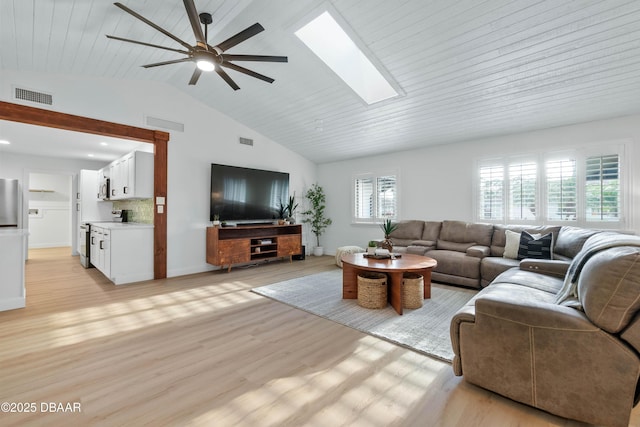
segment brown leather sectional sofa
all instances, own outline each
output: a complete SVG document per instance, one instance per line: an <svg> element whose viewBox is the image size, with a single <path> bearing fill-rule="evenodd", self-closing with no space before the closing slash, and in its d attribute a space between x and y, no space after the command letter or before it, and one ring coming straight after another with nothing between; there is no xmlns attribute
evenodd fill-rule
<svg viewBox="0 0 640 427"><path fill-rule="evenodd" d="M543 227L539 228L500 226L445 221L424 223L420 240L398 240L398 250L423 253L438 260L439 274L433 273L434 280L482 288L475 297L452 318L450 332L454 353L453 372L469 382L512 399L560 416L598 425L628 426L632 409L640 399L640 237L611 232L601 232L573 227ZM554 233L555 242L552 260L504 258L507 230L525 229L538 233ZM418 232L420 223L411 221L399 227L400 236L409 236L408 231Z"/></svg>

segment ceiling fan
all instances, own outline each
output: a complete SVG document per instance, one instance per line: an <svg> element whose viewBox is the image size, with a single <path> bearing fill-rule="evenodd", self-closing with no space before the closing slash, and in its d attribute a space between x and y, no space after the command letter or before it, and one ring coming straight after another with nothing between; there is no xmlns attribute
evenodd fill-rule
<svg viewBox="0 0 640 427"><path fill-rule="evenodd" d="M274 79L235 64L229 61L285 62L289 59L285 56L250 55L226 54L224 52L265 30L258 22L213 47L207 43L207 26L212 23L212 15L208 13L202 13L198 14L193 0L183 0L196 40L196 44L192 46L122 4L117 2L113 4L128 13L182 45L186 50L172 48L109 35L105 37L112 39L176 52L187 56L181 59L171 60L144 65L141 67L148 68L186 62L195 62L196 66L188 85L195 85L203 71L207 72L214 71L230 86L235 90L241 89L221 67L225 67L267 82L272 83ZM204 24L204 34L200 25Z"/></svg>

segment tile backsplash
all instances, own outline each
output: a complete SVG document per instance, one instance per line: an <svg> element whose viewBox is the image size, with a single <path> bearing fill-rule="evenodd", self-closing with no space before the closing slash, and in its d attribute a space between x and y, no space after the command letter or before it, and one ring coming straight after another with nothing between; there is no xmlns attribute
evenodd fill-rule
<svg viewBox="0 0 640 427"><path fill-rule="evenodd" d="M113 210L120 210L125 209L130 211L129 222L135 222L140 223L153 224L154 220L154 206L153 199L144 199L140 200L127 200L113 201Z"/></svg>

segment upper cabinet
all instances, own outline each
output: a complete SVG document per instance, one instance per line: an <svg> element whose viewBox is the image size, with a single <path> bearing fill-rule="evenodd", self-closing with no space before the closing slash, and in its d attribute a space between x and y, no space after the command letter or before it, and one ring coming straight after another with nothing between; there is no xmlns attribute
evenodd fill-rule
<svg viewBox="0 0 640 427"><path fill-rule="evenodd" d="M138 151L134 151L116 160L109 165L110 189L110 200L135 199L146 199L153 198L154 180L154 155L150 153Z"/></svg>

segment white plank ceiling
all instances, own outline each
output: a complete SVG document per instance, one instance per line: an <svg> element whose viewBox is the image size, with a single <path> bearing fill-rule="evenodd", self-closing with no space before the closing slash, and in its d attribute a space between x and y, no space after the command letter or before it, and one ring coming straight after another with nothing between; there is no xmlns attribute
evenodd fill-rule
<svg viewBox="0 0 640 427"><path fill-rule="evenodd" d="M335 0L328 2L317 0L195 0L198 11L212 13L215 20L208 33L212 45L259 21L267 30L227 52L289 56L289 64L249 63L240 64L276 80L272 85L232 71L228 72L242 89L234 92L215 73L203 75L195 88L187 85L194 67L191 63L144 69L139 65L180 58L176 53L106 39L105 33L180 49L175 42L104 0L0 0L0 66L5 69L91 75L121 79L151 79L164 81L317 163L545 128L640 113L640 0L535 1L531 0ZM402 97L367 106L293 35L319 7L330 3L404 92ZM121 2L191 44L195 41L181 0L130 0Z"/></svg>

